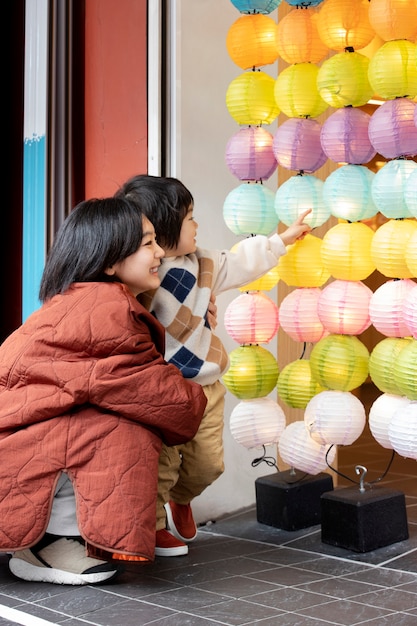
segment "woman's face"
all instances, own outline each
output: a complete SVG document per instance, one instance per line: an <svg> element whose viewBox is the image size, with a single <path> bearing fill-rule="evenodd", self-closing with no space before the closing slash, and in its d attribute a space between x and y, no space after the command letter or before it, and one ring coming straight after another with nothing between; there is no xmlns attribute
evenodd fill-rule
<svg viewBox="0 0 417 626"><path fill-rule="evenodd" d="M106 270L106 273L111 276L115 276L130 289L134 296L145 291L156 289L160 284L160 280L158 274L158 269L160 265L160 260L165 254L163 250L156 242L154 227L146 217L142 217L143 233L142 240L136 252L127 257Z"/></svg>

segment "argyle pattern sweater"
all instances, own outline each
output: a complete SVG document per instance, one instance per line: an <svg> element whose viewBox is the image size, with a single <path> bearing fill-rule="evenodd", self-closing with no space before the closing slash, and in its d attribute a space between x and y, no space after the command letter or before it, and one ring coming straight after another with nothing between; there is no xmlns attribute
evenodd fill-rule
<svg viewBox="0 0 417 626"><path fill-rule="evenodd" d="M166 344L165 359L179 368L184 376L204 385L212 384L219 379L228 367L228 355L221 341L210 328L207 319L207 313L211 292L217 295L228 290L242 286L258 278L277 265L279 258L287 251L278 233L269 237L259 235L242 240L234 252L202 249L198 248L195 253L181 257L170 257L162 259L162 264L159 271L161 282L159 289L141 295L140 300L156 317L166 329Z"/></svg>

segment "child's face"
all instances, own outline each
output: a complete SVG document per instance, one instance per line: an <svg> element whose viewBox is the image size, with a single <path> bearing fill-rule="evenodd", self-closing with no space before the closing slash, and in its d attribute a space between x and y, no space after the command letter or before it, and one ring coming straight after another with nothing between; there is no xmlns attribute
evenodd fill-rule
<svg viewBox="0 0 417 626"><path fill-rule="evenodd" d="M160 284L160 280L158 274L158 269L160 265L160 260L165 254L163 250L156 242L154 227L148 219L143 217L142 221L143 229L143 238L138 248L135 252L106 270L106 274L115 276L130 289L134 296L146 291L156 289Z"/></svg>
<svg viewBox="0 0 417 626"><path fill-rule="evenodd" d="M198 225L193 216L193 206L191 205L188 210L188 211L183 220L178 244L175 248L165 249L166 256L183 256L195 252L196 248L196 237Z"/></svg>

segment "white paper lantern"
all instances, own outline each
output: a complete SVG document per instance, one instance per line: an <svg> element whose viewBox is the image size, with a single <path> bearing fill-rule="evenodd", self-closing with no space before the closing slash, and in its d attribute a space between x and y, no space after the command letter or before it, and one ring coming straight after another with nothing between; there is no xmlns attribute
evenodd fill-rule
<svg viewBox="0 0 417 626"><path fill-rule="evenodd" d="M313 397L307 405L305 410L304 421L309 434L317 443L326 444L350 445L362 434L366 421L365 408L361 401L350 392L346 392L334 390L328 390L320 393Z"/></svg>
<svg viewBox="0 0 417 626"><path fill-rule="evenodd" d="M249 449L269 445L278 442L286 424L286 420L285 415L281 407L275 401L268 397L263 397L259 398L240 401L233 410L230 416L229 428L233 438L240 444Z"/></svg>
<svg viewBox="0 0 417 626"><path fill-rule="evenodd" d="M409 404L410 400L406 397L383 393L375 400L370 408L368 422L371 433L377 442L383 447L389 449L393 449L388 434L388 427L394 413L399 409Z"/></svg>
<svg viewBox="0 0 417 626"><path fill-rule="evenodd" d="M303 421L297 421L288 425L283 432L280 438L278 445L279 453L284 462L294 468L312 475L316 475L327 468L328 464L332 464L336 454L336 448L335 446L330 449L328 445L322 445L313 440L310 436ZM325 456L328 452L327 462Z"/></svg>
<svg viewBox="0 0 417 626"><path fill-rule="evenodd" d="M392 448L401 456L417 460L417 401L412 401L405 406L398 409L393 415L388 428L388 434Z"/></svg>
<svg viewBox="0 0 417 626"><path fill-rule="evenodd" d="M403 319L409 330L414 339L417 339L417 284L415 283L415 288L411 289L405 297L403 303Z"/></svg>
<svg viewBox="0 0 417 626"><path fill-rule="evenodd" d="M382 334L388 337L407 337L410 333L409 329L404 319L403 312L403 307L404 301L408 294L416 287L416 283L409 279L400 279L398 280L389 280L376 289L371 298L369 305L369 313L371 321L375 328Z"/></svg>

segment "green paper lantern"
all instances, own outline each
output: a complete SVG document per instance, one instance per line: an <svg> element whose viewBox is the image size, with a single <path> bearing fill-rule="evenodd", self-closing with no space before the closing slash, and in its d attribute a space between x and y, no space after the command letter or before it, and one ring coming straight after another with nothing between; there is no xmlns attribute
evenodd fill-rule
<svg viewBox="0 0 417 626"><path fill-rule="evenodd" d="M411 339L397 357L394 366L394 380L401 394L412 400L417 401L417 339Z"/></svg>
<svg viewBox="0 0 417 626"><path fill-rule="evenodd" d="M257 345L239 346L229 354L230 364L228 371L223 375L223 383L228 390L239 399L249 399L267 396L276 386L279 372L278 365L275 358L269 351L262 347Z"/></svg>
<svg viewBox="0 0 417 626"><path fill-rule="evenodd" d="M312 374L309 360L299 359L288 364L283 368L278 377L277 388L280 399L286 404L291 407L304 409L313 396L314 396L325 389L315 380Z"/></svg>
<svg viewBox="0 0 417 626"><path fill-rule="evenodd" d="M370 355L369 362L369 374L371 379L377 388L384 393L399 396L403 395L396 382L394 375L396 359L404 348L411 342L411 338L397 338L389 337L380 341L373 349Z"/></svg>
<svg viewBox="0 0 417 626"><path fill-rule="evenodd" d="M355 336L336 334L331 334L316 343L310 354L310 365L313 376L323 387L330 390L349 391L355 389L365 382L368 375L369 352L365 345Z"/></svg>

